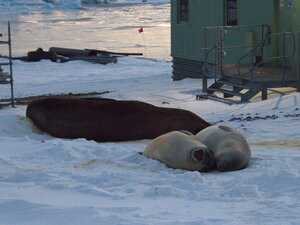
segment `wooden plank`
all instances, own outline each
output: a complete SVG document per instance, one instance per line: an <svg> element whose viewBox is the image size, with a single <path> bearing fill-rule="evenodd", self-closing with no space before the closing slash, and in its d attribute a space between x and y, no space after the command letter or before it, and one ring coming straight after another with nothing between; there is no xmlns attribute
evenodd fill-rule
<svg viewBox="0 0 300 225"><path fill-rule="evenodd" d="M115 52L102 50L88 49L84 49L91 52L101 53L99 54L105 54L103 55L107 54L120 55L128 56L131 55L137 56L141 56L144 54L142 53L129 53L119 52Z"/></svg>
<svg viewBox="0 0 300 225"><path fill-rule="evenodd" d="M196 97L196 100L207 99L218 101L222 103L229 104L229 105L240 103L240 102L232 100L221 98L217 96L213 95L208 95L210 94L206 95L205 94L201 95L197 95Z"/></svg>

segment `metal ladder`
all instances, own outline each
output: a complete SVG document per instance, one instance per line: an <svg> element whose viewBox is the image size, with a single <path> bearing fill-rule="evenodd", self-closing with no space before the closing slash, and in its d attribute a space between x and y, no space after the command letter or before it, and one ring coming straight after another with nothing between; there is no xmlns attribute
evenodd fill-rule
<svg viewBox="0 0 300 225"><path fill-rule="evenodd" d="M11 38L11 35L10 24L8 21L7 28L7 34L0 33L0 45L8 45L8 56L5 56L0 54L0 59L6 59L2 61L0 61L0 84L10 84L11 96L11 104L13 108L14 106L14 100L13 81L12 61ZM5 71L9 71L10 72L5 72L4 68L6 67L10 67ZM8 39L4 40L1 39L5 37L3 36L7 36L7 38Z"/></svg>

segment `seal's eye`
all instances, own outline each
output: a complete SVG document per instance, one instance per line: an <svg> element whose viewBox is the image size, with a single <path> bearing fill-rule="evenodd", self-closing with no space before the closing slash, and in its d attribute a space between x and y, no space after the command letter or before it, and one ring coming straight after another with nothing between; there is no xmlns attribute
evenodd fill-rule
<svg viewBox="0 0 300 225"><path fill-rule="evenodd" d="M190 132L185 130L180 130L180 132L185 134L189 136L194 135Z"/></svg>
<svg viewBox="0 0 300 225"><path fill-rule="evenodd" d="M213 152L211 150L207 149L208 150L204 151L203 155L205 155L203 157L205 160L209 160L213 158Z"/></svg>
<svg viewBox="0 0 300 225"><path fill-rule="evenodd" d="M203 150L196 150L192 152L192 155L195 160L200 161L202 160L203 156Z"/></svg>
<svg viewBox="0 0 300 225"><path fill-rule="evenodd" d="M233 131L234 130L230 127L225 125L219 125L218 127L223 130L229 132Z"/></svg>

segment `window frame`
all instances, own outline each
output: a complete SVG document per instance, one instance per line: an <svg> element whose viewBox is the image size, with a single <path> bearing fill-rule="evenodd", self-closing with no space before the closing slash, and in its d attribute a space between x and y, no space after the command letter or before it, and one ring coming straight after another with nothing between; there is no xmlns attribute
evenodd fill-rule
<svg viewBox="0 0 300 225"><path fill-rule="evenodd" d="M178 19L177 17L178 23L187 24L189 23L190 19L190 1L188 0L178 0ZM184 6L185 8L182 7Z"/></svg>
<svg viewBox="0 0 300 225"><path fill-rule="evenodd" d="M238 24L238 5L237 0L226 0L226 25L229 26L237 26Z"/></svg>

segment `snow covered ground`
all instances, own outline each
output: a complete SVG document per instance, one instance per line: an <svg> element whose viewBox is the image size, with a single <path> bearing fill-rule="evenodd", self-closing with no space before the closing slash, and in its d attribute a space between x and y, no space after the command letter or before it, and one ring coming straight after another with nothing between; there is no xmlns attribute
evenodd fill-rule
<svg viewBox="0 0 300 225"><path fill-rule="evenodd" d="M209 100L195 101L195 94L201 92L201 80L186 79L178 82L171 81L171 62L124 57L117 64L100 65L77 61L60 64L44 61L37 63L27 63L16 61L14 65L16 97L45 94L112 91L102 96L120 99L131 99L144 101L160 106L181 108L190 110L212 123L222 123L236 127L244 134L251 146L252 157L250 166L244 170L224 173L218 172L202 173L171 169L156 161L141 156L137 153L144 150L148 140L119 143L98 143L81 139L73 140L57 139L40 132L25 118L25 106L19 105L15 108L6 107L0 110L0 225L51 225L70 224L75 225L140 224L187 224L191 225L208 224L299 224L300 197L300 131L300 94L294 93L269 100L246 104L230 105ZM9 90L6 86L1 89L1 98L8 97Z"/></svg>
<svg viewBox="0 0 300 225"><path fill-rule="evenodd" d="M159 106L180 108L190 110L211 123L225 124L235 127L244 134L250 145L252 152L252 158L249 167L240 171L222 173L214 171L207 173L192 172L171 169L158 162L139 155L144 149L149 140L118 143L98 143L84 139L70 140L54 138L37 130L25 116L26 105L19 105L15 108L7 107L0 108L0 225L179 225L225 225L245 224L296 225L300 223L300 94L294 92L264 101L233 105L207 100L195 100L195 95L201 93L201 80L189 79L176 82L171 80L172 62L128 57L123 57L116 64L100 65L79 61L68 62L62 64L43 61L36 63L14 62L15 97L20 97L53 94L108 92L101 97L144 101ZM66 9L61 8L67 1L57 0L52 9L45 7L48 3L38 0L16 0L12 1L0 0L0 24L5 26L7 18L12 22L13 40L13 52L18 55L42 46L45 50L51 46L90 48L125 51L132 50L147 53L147 57L159 59L169 59L169 9L168 0L154 1L148 0L145 5L142 1L110 0L108 6L87 6L81 3L78 10L66 5ZM10 98L9 85L0 85L0 99ZM137 30L142 24L145 28L145 43Z"/></svg>

